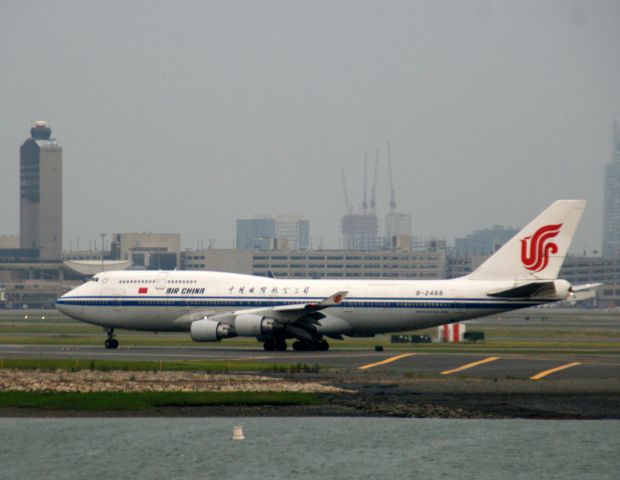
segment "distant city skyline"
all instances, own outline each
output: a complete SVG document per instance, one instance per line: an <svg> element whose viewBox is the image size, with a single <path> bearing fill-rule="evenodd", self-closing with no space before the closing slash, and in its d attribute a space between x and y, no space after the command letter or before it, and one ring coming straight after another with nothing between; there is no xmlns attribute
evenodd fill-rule
<svg viewBox="0 0 620 480"><path fill-rule="evenodd" d="M604 219L606 227L603 228L603 244L600 252L604 255L613 255L617 254L619 250L613 247L619 242L616 239L620 230L620 222L617 221L617 203L620 202L617 191L617 177L619 176L616 172L617 166L620 161L620 131L618 128L618 122L614 120L612 130L612 161L606 165L605 184L605 208ZM267 220L272 220L271 233L268 237L272 240L279 237L281 241L285 237L284 233L291 235L288 231L292 228L296 232L295 235L299 236L298 228L298 224L303 224L303 239L300 244L299 238L286 240L285 245L292 241L293 247L285 246L286 249L295 250L299 249L318 248L312 243L312 239L309 235L310 230L309 223L306 219L301 216L288 213L255 214L254 213L251 220L236 219L235 224L236 240L232 247L239 248L240 242L240 221L243 228L257 228L248 224L256 221L263 222ZM36 141L41 149L52 148L52 155L58 155L58 159L54 156L52 160L60 165L59 171L62 175L62 148L59 143L55 138L50 139L51 130L46 121L38 120L33 123L31 130L32 139L28 139L21 147L20 161L24 163L24 151L30 151L24 148ZM58 180L54 180L55 185L60 186L59 192L56 192L52 198L55 198L56 205L52 210L56 212L56 217L60 218L60 224L55 226L50 222L43 221L48 231L47 236L53 238L49 235L56 235L62 240L62 177ZM32 223L42 221L30 215L24 216L24 185L32 183L28 180L24 180L24 168L22 167L21 181L22 191L22 204L21 208L22 212L22 230L25 220L26 230L27 234L32 237L30 230L34 229L38 231L40 227ZM465 234L468 238L484 232L490 232L497 229L503 229L507 227L503 225L492 225L490 228L474 230ZM95 251L110 246L98 244L97 237L93 239L88 239L89 246L88 250ZM33 245L40 241L35 239L24 240L23 235L18 234L16 237L20 243L22 248L29 248L23 243L32 241ZM404 214L388 213L384 218L387 223L391 216L398 215L407 217L407 223L410 229L411 220L410 215ZM453 237L454 243L449 244L455 247L458 253L460 247L458 241L462 242L466 240L455 235ZM319 248L332 249L342 248L342 246L324 246L322 239L319 239ZM265 244L259 247L254 244L254 248L263 249L269 249L278 244L264 243ZM208 245L216 248L217 238L208 238ZM73 240L69 240L69 249L66 244L62 250L73 250ZM15 234L7 233L1 234L5 241L10 239L10 237ZM46 191L48 196L53 189L48 185L40 191ZM202 249L205 241L199 240L196 249ZM595 254L599 253L598 249L596 248L589 252L584 248L583 252ZM510 232L510 236L516 233L515 229L508 227L506 230ZM244 239L244 249L250 248L248 240ZM80 248L80 239L76 239L76 249ZM280 234L276 235L276 226L279 225ZM184 244L184 249L193 249L193 247ZM386 240L379 235L376 240ZM37 172L37 189L38 187L39 175ZM49 258L57 258L44 253ZM54 171L59 167L54 166ZM42 252L48 247L43 247ZM42 134L36 133L42 130ZM101 233L97 234L103 238ZM243 222L248 223L247 227ZM369 248L362 248L363 251ZM354 217L359 215L354 213ZM56 256L60 259L60 254ZM572 249L575 250L574 244ZM613 223L610 227L610 222ZM343 219L347 217L346 214ZM340 242L342 243L342 236Z"/></svg>
<svg viewBox="0 0 620 480"><path fill-rule="evenodd" d="M606 256L620 254L620 131L617 120L613 125L613 141L612 158L605 168L604 203L603 234L603 240L602 253Z"/></svg>
<svg viewBox="0 0 620 480"><path fill-rule="evenodd" d="M46 2L5 1L0 8L0 54L6 74L0 77L0 92L4 93L0 139L0 235L19 233L19 149L33 120L48 119L63 150L64 216L64 246L94 243L102 232L180 232L185 248L215 240L216 247L233 247L236 220L262 212L296 212L309 219L313 247L338 248L340 219L345 212L339 169L346 169L351 198L361 202L364 154L381 153L376 199L380 231L384 231L390 200L384 142L390 141L399 213L411 214L414 236L453 239L493 225L520 226L557 198L585 198L589 203L573 244L572 252L601 250L604 168L610 161L610 124L620 118L619 2L610 0L593 3L577 0L498 2L487 0L433 2L396 0L389 2L202 2L145 4L113 0L105 5L59 0L51 10Z"/></svg>

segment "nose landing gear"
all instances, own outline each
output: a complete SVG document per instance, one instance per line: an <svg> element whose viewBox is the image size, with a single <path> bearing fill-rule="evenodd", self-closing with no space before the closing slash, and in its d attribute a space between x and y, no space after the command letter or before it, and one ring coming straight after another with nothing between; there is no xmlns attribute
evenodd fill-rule
<svg viewBox="0 0 620 480"><path fill-rule="evenodd" d="M109 328L107 331L108 338L105 340L104 345L106 349L117 349L119 345L118 339L114 338L114 328Z"/></svg>

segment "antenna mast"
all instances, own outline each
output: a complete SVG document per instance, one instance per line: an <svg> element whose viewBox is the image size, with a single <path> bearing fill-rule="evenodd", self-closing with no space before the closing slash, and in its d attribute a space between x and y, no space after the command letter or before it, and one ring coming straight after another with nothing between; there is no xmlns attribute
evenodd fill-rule
<svg viewBox="0 0 620 480"><path fill-rule="evenodd" d="M363 193L362 212L365 216L367 213L368 208L367 195L367 154L365 154L364 157L364 186Z"/></svg>
<svg viewBox="0 0 620 480"><path fill-rule="evenodd" d="M390 143L388 139L387 144L388 168L389 172L390 188L390 200L389 204L390 208L390 212L391 214L395 213L396 209L395 191L394 189L392 169L391 154Z"/></svg>
<svg viewBox="0 0 620 480"><path fill-rule="evenodd" d="M377 180L378 167L379 157L379 153L380 152L376 151L376 158L374 168L374 175L373 182L371 190L370 206L371 212L374 216L375 212L376 203L375 199Z"/></svg>

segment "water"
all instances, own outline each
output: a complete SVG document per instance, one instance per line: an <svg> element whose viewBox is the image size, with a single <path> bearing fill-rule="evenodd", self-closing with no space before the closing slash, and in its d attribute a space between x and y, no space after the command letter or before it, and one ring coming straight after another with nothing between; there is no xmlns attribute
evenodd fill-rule
<svg viewBox="0 0 620 480"><path fill-rule="evenodd" d="M135 480L160 478L183 479L306 479L414 478L537 479L620 479L620 421L453 420L431 419L340 418L70 418L42 419L0 418L0 479L95 479L130 478ZM243 425L246 440L232 441L234 425Z"/></svg>

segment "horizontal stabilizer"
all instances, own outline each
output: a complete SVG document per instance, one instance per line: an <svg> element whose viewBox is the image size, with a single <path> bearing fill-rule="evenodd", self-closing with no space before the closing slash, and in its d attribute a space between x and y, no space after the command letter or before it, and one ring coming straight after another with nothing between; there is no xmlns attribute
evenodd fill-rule
<svg viewBox="0 0 620 480"><path fill-rule="evenodd" d="M603 285L603 283L591 283L586 284L576 285L572 286L572 292L577 293L575 292L580 292L594 290L599 287Z"/></svg>
<svg viewBox="0 0 620 480"><path fill-rule="evenodd" d="M503 298L526 298L543 295L548 293L551 294L555 293L555 289L554 282L535 282L518 286L513 288L487 293L487 296Z"/></svg>

